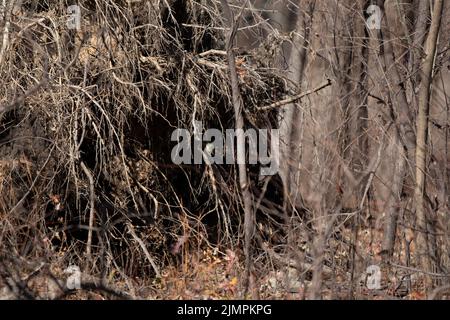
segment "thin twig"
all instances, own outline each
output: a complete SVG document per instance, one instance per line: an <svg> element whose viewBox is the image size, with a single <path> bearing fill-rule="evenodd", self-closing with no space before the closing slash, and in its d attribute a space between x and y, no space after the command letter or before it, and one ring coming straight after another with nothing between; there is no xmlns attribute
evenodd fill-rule
<svg viewBox="0 0 450 320"><path fill-rule="evenodd" d="M327 79L327 82L322 84L318 87L296 95L287 98L277 102L275 102L269 105L257 108L260 110L268 110L272 109L277 108L304 98L304 97L317 92L331 85L332 83L330 79Z"/></svg>
<svg viewBox="0 0 450 320"><path fill-rule="evenodd" d="M154 260L147 249L144 243L137 235L134 230L134 228L129 221L127 224L127 227L131 235L138 243L142 249L147 259L150 263L155 273L158 278L161 278L161 274Z"/></svg>
<svg viewBox="0 0 450 320"><path fill-rule="evenodd" d="M93 230L95 217L95 189L94 180L92 174L88 168L86 166L82 160L80 164L80 165L82 169L87 177L89 181L90 196L89 197L90 204L89 225L87 244L86 251L87 258L90 260L92 257L91 255L92 237Z"/></svg>

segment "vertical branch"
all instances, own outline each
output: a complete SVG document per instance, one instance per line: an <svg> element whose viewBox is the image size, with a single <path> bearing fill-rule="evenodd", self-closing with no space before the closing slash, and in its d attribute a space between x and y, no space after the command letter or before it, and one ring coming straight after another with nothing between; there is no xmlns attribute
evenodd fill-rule
<svg viewBox="0 0 450 320"><path fill-rule="evenodd" d="M421 267L427 272L431 272L431 262L428 253L427 219L424 207L424 197L426 164L427 142L429 107L431 92L431 84L438 37L443 8L443 0L435 0L431 24L425 48L425 58L423 64L421 76L422 80L419 93L419 101L417 121L416 154L415 153L416 165L416 175L415 198L417 222L419 230L417 238L417 243L419 259ZM426 279L427 288L431 288L431 278L427 276Z"/></svg>
<svg viewBox="0 0 450 320"><path fill-rule="evenodd" d="M3 0L1 5L2 7L1 14L4 21L4 23L2 35L2 42L0 50L0 65L2 65L4 58L4 56L9 44L9 36L11 20L11 15L14 4L15 1L8 2L7 0Z"/></svg>
<svg viewBox="0 0 450 320"><path fill-rule="evenodd" d="M283 207L285 223L287 227L287 244L289 248L295 248L294 221L288 213L298 205L303 205L299 192L299 174L298 166L301 154L302 131L298 128L302 128L304 115L302 110L298 106L299 101L293 101L280 109L279 116L279 123L281 147L280 153L281 159L286 159L280 163L280 178L282 179L284 199L283 200ZM288 78L290 82L289 86L292 91L301 91L305 70L308 60L308 53L310 49L310 42L313 17L316 1L314 0L298 0L297 19L292 40L288 68ZM292 249L288 252L289 256L294 254Z"/></svg>
<svg viewBox="0 0 450 320"><path fill-rule="evenodd" d="M332 229L336 220L337 215L330 216L322 215L318 219L316 224L317 224L318 233L315 237L312 249L314 257L313 263L311 268L313 273L310 287L308 297L312 300L316 300L321 299L322 293L323 275L325 267L324 265L325 257L325 251L328 239L332 233Z"/></svg>
<svg viewBox="0 0 450 320"><path fill-rule="evenodd" d="M228 37L226 45L227 57L231 81L232 97L235 119L235 125L237 144L237 161L239 177L239 183L244 204L244 230L245 234L244 243L245 265L244 284L244 297L248 290L251 265L251 240L253 233L253 215L252 200L248 182L247 171L245 160L245 138L243 130L244 126L243 109L243 102L239 87L238 78L236 68L235 55L233 51L233 44L237 31L238 21L234 21L232 13L227 0L221 0L221 4L230 27L230 31Z"/></svg>
<svg viewBox="0 0 450 320"><path fill-rule="evenodd" d="M286 202L290 201L290 205L295 206L298 201L298 179L293 178L297 173L297 168L300 155L298 148L298 143L295 148L291 145L297 143L296 139L298 135L297 129L302 117L301 110L296 106L297 102L293 102L283 107L280 113L280 139L282 142L281 157L287 159L287 161L280 163L280 175L283 181ZM297 92L302 85L304 72L307 61L308 52L310 44L310 37L312 22L312 17L315 6L315 1L309 1L305 4L303 0L299 0L298 3L299 8L304 8L307 4L308 12L303 12L299 9L297 15L297 22L291 46L291 51L289 61L288 77L291 83L291 87L292 91ZM285 208L289 203L285 203Z"/></svg>
<svg viewBox="0 0 450 320"><path fill-rule="evenodd" d="M391 103L391 112L393 116L393 121L395 125L392 142L392 149L396 159L393 165L393 172L392 183L390 187L390 195L387 201L387 208L386 217L384 225L384 237L382 247L382 252L386 258L392 257L396 239L397 222L399 213L399 204L405 179L408 173L408 162L413 164L414 158L414 146L415 137L412 124L410 107L407 98L406 91L402 84L404 81L400 72L400 63L395 55L395 43L399 41L393 35L393 21L386 15L383 20L382 29L379 35L381 41L383 53L383 58L381 61L386 79L385 95L388 96Z"/></svg>
<svg viewBox="0 0 450 320"><path fill-rule="evenodd" d="M429 1L418 1L417 9L417 13L415 27L415 31L413 35L413 40L411 54L410 65L411 63L410 71L412 75L411 80L413 81L413 85L415 85L419 74L415 74L416 70L420 69L421 58L423 54L422 46L426 35L427 24L429 19L430 6Z"/></svg>
<svg viewBox="0 0 450 320"><path fill-rule="evenodd" d="M86 251L86 255L89 261L92 257L91 253L92 241L92 235L94 223L95 215L95 197L94 180L91 172L90 171L83 162L80 163L81 167L87 177L89 181L90 194L89 201L90 210L89 219L89 226L87 244Z"/></svg>

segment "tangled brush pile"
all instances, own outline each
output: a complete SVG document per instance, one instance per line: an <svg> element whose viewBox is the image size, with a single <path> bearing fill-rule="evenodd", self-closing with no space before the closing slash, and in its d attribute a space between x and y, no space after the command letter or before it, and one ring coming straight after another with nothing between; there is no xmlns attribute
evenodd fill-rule
<svg viewBox="0 0 450 320"><path fill-rule="evenodd" d="M20 8L11 5L4 9L3 29L3 45L0 55L0 74L3 84L0 88L0 155L0 252L3 276L10 276L13 269L23 272L42 262L64 266L74 263L80 265L91 274L110 274L114 269L125 278L137 275L158 275L166 263L171 263L185 240L204 245L212 241L237 245L240 241L241 207L234 166L219 166L209 172L204 165L176 166L170 160L172 130L179 128L192 129L193 120L202 121L205 127L233 128L233 118L228 70L223 44L226 29L219 8L202 0L180 1L79 1L81 12L80 29L67 28L69 0L55 1L23 2ZM274 101L282 95L285 83L270 71L268 63L248 54L238 57L237 65L241 88L245 101L246 126L266 129L276 123L274 114L269 111L259 111L258 107Z"/></svg>

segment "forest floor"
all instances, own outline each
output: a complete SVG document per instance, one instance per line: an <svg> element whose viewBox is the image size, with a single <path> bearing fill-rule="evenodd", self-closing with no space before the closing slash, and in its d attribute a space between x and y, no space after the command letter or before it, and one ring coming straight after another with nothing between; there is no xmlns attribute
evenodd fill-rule
<svg viewBox="0 0 450 320"><path fill-rule="evenodd" d="M63 287L68 277L62 265L55 263L48 268L53 279L40 270L32 275L21 274L20 279L26 279L26 287L39 299L46 299L50 298L102 300L119 298L176 300L183 299L205 300L214 299L242 299L243 255L227 248L223 253L217 248L208 245L206 249L184 247L179 253L176 262L161 269L161 277L141 277L127 278L127 282L117 271L105 276L103 282L99 281L99 277L93 277L82 273L82 283L90 283L91 287L62 292L54 282L56 278ZM352 282L350 272L340 272L341 268L334 268L331 274L324 272L322 299L355 299L368 300L386 299L421 300L426 298L419 281L411 273L381 267L381 288L374 290L368 289L367 274L355 271ZM302 300L307 297L307 289L311 279L309 271L299 272L293 268L257 265L258 274L251 272L249 290L246 299L283 299ZM379 235L374 235L366 230L361 230L358 234L358 243L357 254L362 262L370 256L376 256L372 261L377 261L376 253L380 246ZM0 298L5 299L9 298L5 284L0 284ZM336 250L334 258L338 261L340 256L349 254L348 252ZM350 283L354 283L352 289ZM406 290L407 285L411 286Z"/></svg>

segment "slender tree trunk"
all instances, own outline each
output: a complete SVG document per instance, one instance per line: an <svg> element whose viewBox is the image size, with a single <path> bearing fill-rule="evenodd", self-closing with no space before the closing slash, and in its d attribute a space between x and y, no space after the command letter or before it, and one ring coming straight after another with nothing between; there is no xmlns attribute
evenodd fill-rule
<svg viewBox="0 0 450 320"><path fill-rule="evenodd" d="M428 20L429 18L429 1L418 0L417 7L418 12L416 16L416 21L414 29L413 40L411 54L411 59L412 67L410 71L412 75L413 84L416 85L418 80L420 79L420 74L415 72L415 71L419 70L423 55L423 45L426 34Z"/></svg>
<svg viewBox="0 0 450 320"><path fill-rule="evenodd" d="M251 242L254 230L254 221L252 197L249 186L245 161L245 138L244 133L243 102L239 87L238 77L236 67L235 55L233 49L233 45L237 29L238 22L235 21L227 0L221 0L222 7L229 23L230 33L228 37L226 46L228 63L231 81L232 95L235 119L235 124L237 143L237 161L239 177L239 183L241 190L244 207L244 245L245 263L244 286L244 298L248 290L250 275L250 271L252 263L251 258Z"/></svg>
<svg viewBox="0 0 450 320"><path fill-rule="evenodd" d="M391 105L391 110L393 117L394 126L392 144L393 142L392 150L396 153L392 156L397 159L394 171L394 175L401 175L393 177L393 182L390 187L391 191L387 204L386 220L384 226L384 236L382 252L385 254L386 258L390 258L394 250L399 204L406 176L408 172L407 168L408 160L411 164L414 160L415 137L412 122L411 111L407 99L406 90L402 83L404 82L399 69L399 63L396 59L392 35L393 34L389 19L385 17L381 32L382 41L384 70L386 79L385 95L389 98Z"/></svg>
<svg viewBox="0 0 450 320"><path fill-rule="evenodd" d="M421 76L422 79L419 94L419 104L417 120L416 155L416 178L415 197L417 224L418 229L417 242L417 246L420 264L422 269L427 272L431 272L431 262L428 247L428 225L425 209L424 197L426 165L427 143L429 109L429 105L431 93L431 87L434 63L443 7L443 0L435 0L432 17L432 21L425 48L425 58L423 64ZM432 285L431 277L426 276L426 288L431 289Z"/></svg>
<svg viewBox="0 0 450 320"><path fill-rule="evenodd" d="M280 173L285 189L285 198L290 206L295 206L298 201L298 184L295 178L297 171L300 153L298 149L298 144L294 147L295 136L300 125L301 111L296 104L300 102L287 104L280 112L280 129L281 151L281 158L287 160L280 163ZM291 91L298 92L302 85L304 69L307 62L307 58L310 32L312 23L312 16L316 0L310 1L299 0L299 10L297 16L297 22L289 60L288 78L291 82ZM309 9L308 12L303 12L305 7Z"/></svg>

